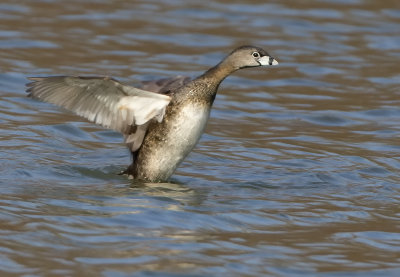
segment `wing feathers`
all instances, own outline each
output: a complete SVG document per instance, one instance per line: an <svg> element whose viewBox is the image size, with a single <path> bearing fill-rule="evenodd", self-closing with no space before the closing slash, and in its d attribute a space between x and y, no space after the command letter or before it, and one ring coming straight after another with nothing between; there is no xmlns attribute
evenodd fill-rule
<svg viewBox="0 0 400 277"><path fill-rule="evenodd" d="M165 110L171 99L169 96L159 94L124 85L115 80L110 78L90 77L76 77L57 76L53 77L35 77L27 78L33 82L27 84L29 96L60 106L72 111L88 120L109 128L122 132L126 137L128 145L132 145L131 149L137 149L141 144L149 122L154 119L160 122L165 114ZM142 126L139 128L132 128L132 126Z"/></svg>
<svg viewBox="0 0 400 277"><path fill-rule="evenodd" d="M142 125L154 118L155 118L159 121L164 116L165 112L165 108L168 104L170 100L166 98L162 99L157 99L157 100L152 97L151 98L135 96L126 96L121 98L117 104L117 108L120 114L126 112L124 111L129 111L133 113L133 119L135 120L134 125Z"/></svg>

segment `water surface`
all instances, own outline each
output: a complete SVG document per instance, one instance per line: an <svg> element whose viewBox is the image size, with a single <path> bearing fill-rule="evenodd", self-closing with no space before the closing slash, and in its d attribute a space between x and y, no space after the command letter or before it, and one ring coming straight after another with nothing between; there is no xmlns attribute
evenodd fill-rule
<svg viewBox="0 0 400 277"><path fill-rule="evenodd" d="M400 186L400 99L400 75L398 63L400 56L400 7L397 1L271 1L267 3L255 0L244 3L220 0L209 3L202 1L71 1L67 3L55 1L3 1L0 5L0 227L0 270L3 276L334 276L398 276L400 272L399 198ZM181 74L193 77L202 73L234 48L243 44L254 44L267 49L280 63L279 67L241 70L225 80L219 91L207 129L199 144L180 167L168 184L147 184L132 182L116 174L130 163L121 135L94 125L60 108L24 97L26 76L45 75L106 75L134 85L140 81Z"/></svg>

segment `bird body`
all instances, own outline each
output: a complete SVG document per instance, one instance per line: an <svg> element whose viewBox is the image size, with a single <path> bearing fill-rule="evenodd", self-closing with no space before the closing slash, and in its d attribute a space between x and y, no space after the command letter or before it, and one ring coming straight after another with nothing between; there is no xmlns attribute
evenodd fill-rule
<svg viewBox="0 0 400 277"><path fill-rule="evenodd" d="M138 179L147 180L166 180L171 176L177 167L191 151L197 143L204 130L210 114L210 108L204 104L198 103L187 103L174 110L175 106L172 105L167 108L167 113L163 120L164 124L153 124L149 127L148 132L139 152L137 154L132 170L127 172ZM169 113L169 109L174 109L173 113Z"/></svg>
<svg viewBox="0 0 400 277"><path fill-rule="evenodd" d="M243 46L236 49L218 64L191 82L184 78L178 78L171 81L166 81L164 86L161 82L154 84L145 84L144 88L152 86L157 93L124 85L111 78L91 77L69 77L63 76L30 78L33 82L27 84L29 96L61 106L103 126L117 130L124 134L126 144L132 152L133 162L125 172L133 178L153 182L166 181L174 172L178 166L196 145L205 129L219 85L229 75L240 68L279 64L276 60L269 56L267 52L260 48L252 46Z"/></svg>

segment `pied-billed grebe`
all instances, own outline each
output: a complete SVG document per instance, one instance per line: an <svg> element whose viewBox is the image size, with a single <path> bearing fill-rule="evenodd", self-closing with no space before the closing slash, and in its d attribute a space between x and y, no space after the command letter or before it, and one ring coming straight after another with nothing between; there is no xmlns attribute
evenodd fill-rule
<svg viewBox="0 0 400 277"><path fill-rule="evenodd" d="M195 146L204 130L209 117L210 111L220 83L229 75L235 71L242 68L272 65L278 65L277 61L261 48L252 46L243 46L234 50L218 64L191 81L185 78L178 78L156 83L148 83L143 86L159 93L124 85L114 79L106 77L70 77L66 76L38 77L28 78L33 82L27 83L29 96L58 105L105 127L120 131L125 137L125 142L132 152L133 162L125 172L136 179L154 182L166 181L173 174L177 167Z"/></svg>

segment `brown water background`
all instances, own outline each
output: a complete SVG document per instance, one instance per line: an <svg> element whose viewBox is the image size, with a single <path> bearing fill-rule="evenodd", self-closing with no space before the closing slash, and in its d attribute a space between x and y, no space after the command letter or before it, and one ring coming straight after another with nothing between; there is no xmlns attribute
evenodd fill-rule
<svg viewBox="0 0 400 277"><path fill-rule="evenodd" d="M153 1L4 1L0 6L0 276L400 276L400 2L396 0L242 1L185 1L181 0ZM178 75L196 76L215 64L235 47L243 44L252 44L266 48L281 63L278 67L245 69L224 80L217 97L209 124L199 144L178 170L169 184L135 184L116 174L130 163L121 135L94 125L60 108L24 97L26 76L47 75L107 75L132 84L145 80Z"/></svg>

